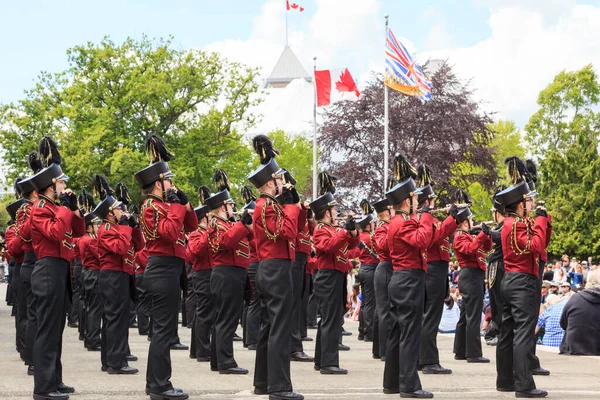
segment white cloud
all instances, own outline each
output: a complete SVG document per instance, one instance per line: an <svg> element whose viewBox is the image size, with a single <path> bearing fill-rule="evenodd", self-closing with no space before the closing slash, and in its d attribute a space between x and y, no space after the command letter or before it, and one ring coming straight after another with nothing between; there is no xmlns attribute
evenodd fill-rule
<svg viewBox="0 0 600 400"><path fill-rule="evenodd" d="M431 26L426 38L426 48L443 48L452 45L453 35L448 31L447 24L447 20L436 8L429 6L424 9L419 15L418 20L422 23Z"/></svg>

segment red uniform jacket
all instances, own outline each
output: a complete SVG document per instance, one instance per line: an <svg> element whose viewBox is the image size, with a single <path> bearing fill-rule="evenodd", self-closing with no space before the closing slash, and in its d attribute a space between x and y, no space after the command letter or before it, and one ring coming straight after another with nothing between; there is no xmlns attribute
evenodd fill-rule
<svg viewBox="0 0 600 400"><path fill-rule="evenodd" d="M442 222L434 218L434 223L433 228L434 230L431 242L427 252L427 262L442 261L450 262L450 241L449 237L454 233L458 225L453 217L449 216Z"/></svg>
<svg viewBox="0 0 600 400"><path fill-rule="evenodd" d="M186 249L185 234L193 231L197 229L198 223L197 217L194 211L186 211L186 207L176 203L168 203L164 202L156 196L150 195L145 201L142 207L142 217L140 221L141 228L146 241L146 246L149 257L156 256L173 256L185 260Z"/></svg>
<svg viewBox="0 0 600 400"><path fill-rule="evenodd" d="M16 223L18 235L21 239L23 252L25 253L33 251L33 247L31 239L31 219L30 217L32 212L33 202L25 199L25 203L21 206L17 212L16 219Z"/></svg>
<svg viewBox="0 0 600 400"><path fill-rule="evenodd" d="M538 263L541 253L545 250L546 246L547 231L548 221L546 217L537 216L532 227L524 219L511 214L505 218L501 233L501 237L504 260L504 267L506 272L521 272L530 274L539 278L539 272Z"/></svg>
<svg viewBox="0 0 600 400"><path fill-rule="evenodd" d="M93 233L87 233L78 240L77 245L81 259L82 265L84 267L91 270L100 270L100 263L98 251L98 241L96 235Z"/></svg>
<svg viewBox="0 0 600 400"><path fill-rule="evenodd" d="M35 254L38 259L49 257L61 258L69 262L73 259L73 249L72 238L82 236L85 232L85 221L83 217L78 217L72 211L65 207L59 205L55 202L40 194L39 200L32 206L31 223L31 238Z"/></svg>
<svg viewBox="0 0 600 400"><path fill-rule="evenodd" d="M301 209L299 216L299 231L296 240L295 244L296 252L299 252L307 254L311 254L311 241L309 224L306 220L306 216L307 210ZM304 224L300 225L303 219Z"/></svg>
<svg viewBox="0 0 600 400"><path fill-rule="evenodd" d="M422 213L420 219L416 214L410 215L399 212L391 219L388 232L388 244L394 270L419 269L427 270L427 248L431 242L433 231L433 217L428 213Z"/></svg>
<svg viewBox="0 0 600 400"><path fill-rule="evenodd" d="M250 256L250 244L247 239L249 231L240 221L236 222L227 221L218 217L213 217L208 234L208 244L210 248L210 254L211 262L213 267L221 265L236 266L248 269Z"/></svg>
<svg viewBox="0 0 600 400"><path fill-rule="evenodd" d="M8 228L5 235L5 241L7 249L14 260L16 264L21 264L24 259L24 252L22 246L22 242L17 233L17 229L15 224L11 224Z"/></svg>
<svg viewBox="0 0 600 400"><path fill-rule="evenodd" d="M324 222L320 222L315 229L313 238L316 251L317 263L318 270L327 269L340 271L344 273L348 271L349 251L357 246L359 242L359 237L353 237L342 228Z"/></svg>
<svg viewBox="0 0 600 400"><path fill-rule="evenodd" d="M462 230L458 230L455 235L453 244L458 263L461 268L478 268L485 271L487 254L492 249L492 244L491 237L482 231L477 235L472 235L468 232Z"/></svg>
<svg viewBox="0 0 600 400"><path fill-rule="evenodd" d="M249 232L247 238L250 245L250 254L249 263L258 262L259 262L258 254L256 246L256 241L253 232Z"/></svg>
<svg viewBox="0 0 600 400"><path fill-rule="evenodd" d="M284 206L280 206L275 198L267 194L262 193L260 198L256 200L256 206L253 216L253 221L254 233L259 260L274 259L274 258L289 259L295 262L295 241L298 234L298 227L300 208L294 205L288 204Z"/></svg>
<svg viewBox="0 0 600 400"><path fill-rule="evenodd" d="M316 256L311 256L309 255L305 269L306 274L313 275L314 271L318 269L318 264Z"/></svg>
<svg viewBox="0 0 600 400"><path fill-rule="evenodd" d="M550 214L548 214L548 224L546 232L546 246L543 251L540 255L540 259L546 263L548 259L547 254L547 248L549 244L551 239L552 229L552 218ZM534 221L533 219L529 219L530 226L534 226Z"/></svg>
<svg viewBox="0 0 600 400"><path fill-rule="evenodd" d="M375 231L375 243L380 262L381 261L391 261L391 257L389 251L387 235L388 236L389 222L381 220L378 222L378 226Z"/></svg>
<svg viewBox="0 0 600 400"><path fill-rule="evenodd" d="M193 271L207 270L212 268L211 258L209 253L208 232L206 228L199 226L197 230L193 232L189 235L187 253L192 265Z"/></svg>
<svg viewBox="0 0 600 400"><path fill-rule="evenodd" d="M135 273L138 274L143 274L145 271L148 261L148 253L146 247L144 247L144 248L136 253L135 258L135 262L136 268Z"/></svg>
<svg viewBox="0 0 600 400"><path fill-rule="evenodd" d="M369 232L363 231L359 235L359 247L352 250L352 256L349 258L354 258L358 257L361 265L368 264L379 264L379 259L373 256L371 253L377 254L377 248L374 235ZM360 248L360 242L364 243L365 248Z"/></svg>
<svg viewBox="0 0 600 400"><path fill-rule="evenodd" d="M127 225L121 225L105 220L99 228L98 237L98 251L101 270L123 271L129 274L133 274L135 252L143 249L143 240L141 236L141 232L139 228L132 228Z"/></svg>

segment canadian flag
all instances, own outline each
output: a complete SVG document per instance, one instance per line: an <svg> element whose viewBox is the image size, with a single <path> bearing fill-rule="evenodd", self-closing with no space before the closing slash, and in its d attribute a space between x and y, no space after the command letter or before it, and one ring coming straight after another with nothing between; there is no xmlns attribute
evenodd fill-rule
<svg viewBox="0 0 600 400"><path fill-rule="evenodd" d="M290 3L289 0L286 0L286 10L289 11L292 9L297 10L301 12L305 9L301 6L295 3Z"/></svg>
<svg viewBox="0 0 600 400"><path fill-rule="evenodd" d="M361 95L352 76L347 68L342 69L320 70L315 71L315 80L317 96L317 107L324 106L340 100L355 100Z"/></svg>

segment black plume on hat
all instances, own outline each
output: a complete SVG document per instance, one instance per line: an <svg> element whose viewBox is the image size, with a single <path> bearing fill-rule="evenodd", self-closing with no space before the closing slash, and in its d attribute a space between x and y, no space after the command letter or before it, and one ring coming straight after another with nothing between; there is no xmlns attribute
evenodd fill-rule
<svg viewBox="0 0 600 400"><path fill-rule="evenodd" d="M14 184L14 188L15 196L17 200L21 198L23 194L21 189L18 184L19 182L23 180L23 178L19 177L15 180Z"/></svg>
<svg viewBox="0 0 600 400"><path fill-rule="evenodd" d="M78 203L81 208L83 208L86 213L89 213L93 211L96 206L93 196L85 191L83 188L81 193L78 197Z"/></svg>
<svg viewBox="0 0 600 400"><path fill-rule="evenodd" d="M386 189L385 191L389 191L399 182L397 182L391 177L389 178L388 179Z"/></svg>
<svg viewBox="0 0 600 400"><path fill-rule="evenodd" d="M43 163L40 156L38 152L34 151L28 155L28 162L29 166L33 173L34 174L35 174L44 168Z"/></svg>
<svg viewBox="0 0 600 400"><path fill-rule="evenodd" d="M459 189L455 192L454 197L454 203L461 204L472 204L472 203L467 193L463 190Z"/></svg>
<svg viewBox="0 0 600 400"><path fill-rule="evenodd" d="M198 201L200 205L204 205L206 200L207 199L212 195L211 191L209 187L204 185L203 185L198 188L197 192L198 196Z"/></svg>
<svg viewBox="0 0 600 400"><path fill-rule="evenodd" d="M45 135L42 139L39 145L39 155L41 156L43 165L47 167L53 164L61 164L62 160L61 156L58 150L56 142L51 138Z"/></svg>
<svg viewBox="0 0 600 400"><path fill-rule="evenodd" d="M151 163L156 163L161 161L168 162L174 155L168 149L163 139L156 135L152 133L146 140L146 152L149 158Z"/></svg>
<svg viewBox="0 0 600 400"><path fill-rule="evenodd" d="M251 202L252 201L256 201L257 198L254 194L252 186L246 185L241 188L241 195L243 199L245 204L247 204Z"/></svg>
<svg viewBox="0 0 600 400"><path fill-rule="evenodd" d="M506 186L502 184L500 184L494 188L494 196L502 191L506 189Z"/></svg>
<svg viewBox="0 0 600 400"><path fill-rule="evenodd" d="M131 201L128 191L128 187L123 183L122 182L118 182L115 186L116 199L125 205L128 205Z"/></svg>
<svg viewBox="0 0 600 400"><path fill-rule="evenodd" d="M279 155L279 151L275 150L271 140L268 136L264 135L258 135L253 138L253 147L256 153L259 155L261 164L266 164L273 158Z"/></svg>
<svg viewBox="0 0 600 400"><path fill-rule="evenodd" d="M222 169L217 169L213 175L213 179L217 187L217 191L231 190L231 186L226 171Z"/></svg>
<svg viewBox="0 0 600 400"><path fill-rule="evenodd" d="M371 205L367 199L363 199L360 203L360 207L362 211L363 215L368 215L372 214L375 210L374 209Z"/></svg>
<svg viewBox="0 0 600 400"><path fill-rule="evenodd" d="M326 172L320 172L318 175L318 182L319 196L323 195L327 193L335 194L335 182L337 181L337 177L333 176Z"/></svg>
<svg viewBox="0 0 600 400"><path fill-rule="evenodd" d="M431 168L425 164L422 164L417 168L418 182L419 187L423 187L427 185L433 185L436 183L433 181Z"/></svg>
<svg viewBox="0 0 600 400"><path fill-rule="evenodd" d="M508 172L511 179L511 182L513 185L528 179L529 172L526 166L520 158L515 156L505 158L505 163L508 167Z"/></svg>
<svg viewBox="0 0 600 400"><path fill-rule="evenodd" d="M537 182L537 168L533 160L529 159L527 160L526 161L526 166L527 172L528 170L529 177L534 183Z"/></svg>
<svg viewBox="0 0 600 400"><path fill-rule="evenodd" d="M416 179L417 177L417 172L414 168L403 155L397 153L395 156L393 172L392 176L395 181L399 183L411 177L411 178Z"/></svg>
<svg viewBox="0 0 600 400"><path fill-rule="evenodd" d="M99 196L100 200L104 200L108 196L112 196L114 192L110 187L108 182L106 178L102 175L96 174L93 179L92 184L94 196Z"/></svg>

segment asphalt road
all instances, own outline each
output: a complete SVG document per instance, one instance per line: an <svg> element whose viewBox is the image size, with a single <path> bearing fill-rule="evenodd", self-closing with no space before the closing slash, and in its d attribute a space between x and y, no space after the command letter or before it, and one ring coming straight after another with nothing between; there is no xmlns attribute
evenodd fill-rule
<svg viewBox="0 0 600 400"><path fill-rule="evenodd" d="M130 399L149 399L144 393L147 356L149 342L134 330L130 330L130 346L133 353L139 357L139 361L130 363L141 370L137 375L129 376L109 375L100 371L100 353L86 351L78 338L77 329L66 328L63 345L63 374L65 383L76 388L76 393L70 397L77 400ZM398 398L398 395L382 395L383 362L371 358L370 344L357 340L357 323L346 321L345 328L355 333L343 342L351 347L351 351L340 353L340 364L350 370L347 376L326 376L314 371L312 363L292 362L292 378L295 390L305 395L306 399L368 399ZM235 358L239 365L250 370L250 374L243 376L225 376L211 371L208 364L189 359L189 351L172 351L173 371L172 383L189 393L192 399L264 399L268 397L252 395L255 352L244 349L239 341L234 343ZM439 344L442 365L453 370L453 374L440 376L421 375L423 387L433 392L438 399L514 399L514 393L500 393L495 391L495 347L484 346L484 354L493 361L489 364L469 364L453 359L452 349L453 335L439 335ZM551 392L548 398L561 399L600 399L600 357L575 357L558 355L557 350L540 346L537 351L543 366L552 372L549 377L536 377L536 385ZM15 336L14 321L4 300L6 285L0 283L0 399L32 399L33 377L27 376L26 369L15 350ZM189 345L191 330L179 327L179 332L182 342ZM305 352L314 355L314 342L305 342ZM317 331L309 330L309 335L315 336Z"/></svg>

